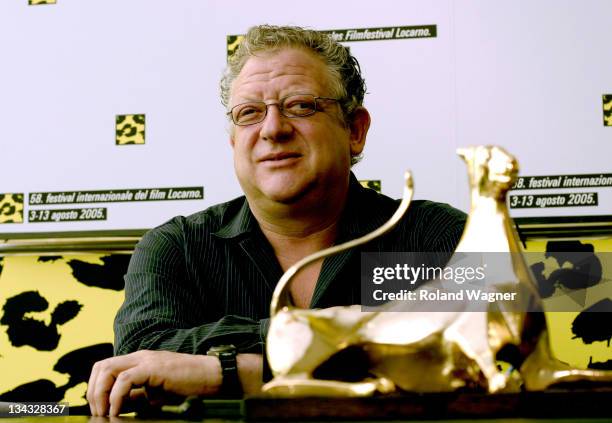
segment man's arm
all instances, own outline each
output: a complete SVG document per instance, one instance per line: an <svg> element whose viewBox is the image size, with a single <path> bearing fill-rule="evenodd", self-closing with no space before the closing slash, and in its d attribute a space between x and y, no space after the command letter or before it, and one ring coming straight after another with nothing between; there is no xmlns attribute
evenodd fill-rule
<svg viewBox="0 0 612 423"><path fill-rule="evenodd" d="M194 276L181 234L176 225L168 224L146 234L136 248L126 275L125 300L115 319L115 354L125 354L144 349L170 351L203 355L213 345L234 344L239 352L249 352L262 353L269 319L258 320L234 315L226 315L214 292L222 283L223 276L211 269L209 274Z"/></svg>
<svg viewBox="0 0 612 423"><path fill-rule="evenodd" d="M142 395L142 391L133 388L144 387L148 402L156 402L168 395L177 395L182 397L214 395L219 393L222 381L222 372L219 359L213 356L186 354L164 351L148 351L142 350L130 354L114 357L98 362L94 366L88 383L87 398L93 416L117 416L121 411L124 404L130 400ZM247 394L259 392L261 385L262 356L257 354L239 354L237 358L238 374L243 390Z"/></svg>
<svg viewBox="0 0 612 423"><path fill-rule="evenodd" d="M87 396L93 415L119 414L123 403L137 392L133 387L144 386L149 394L157 392L182 396L197 395L214 395L218 393L222 382L222 372L219 358L205 355L210 346L233 344L238 348L237 363L239 380L245 393L256 393L262 385L262 354L268 319L256 320L243 317L223 314L223 310L214 297L214 290L209 291L211 298L207 298L208 288L197 285L207 280L196 280L190 272L188 255L178 225L170 223L146 234L136 248L126 276L125 301L115 318L115 357L96 363L90 378ZM219 285L219 274L205 274ZM213 313L205 304L217 306ZM155 402L155 398L149 395L148 400ZM213 319L214 314L222 318Z"/></svg>

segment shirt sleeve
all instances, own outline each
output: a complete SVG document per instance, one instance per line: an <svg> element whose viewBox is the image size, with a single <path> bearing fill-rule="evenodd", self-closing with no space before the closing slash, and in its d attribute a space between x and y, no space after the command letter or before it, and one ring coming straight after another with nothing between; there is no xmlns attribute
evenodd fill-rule
<svg viewBox="0 0 612 423"><path fill-rule="evenodd" d="M195 282L190 280L187 268L184 249L176 238L176 232L170 224L147 233L136 247L125 277L125 299L116 316L114 324L115 338L114 349L115 355L124 354L143 349L162 350L195 354L204 354L212 345L234 344L240 352L263 353L264 343L268 325L268 319L257 320L234 315L226 315L216 320L211 319L200 291Z"/></svg>

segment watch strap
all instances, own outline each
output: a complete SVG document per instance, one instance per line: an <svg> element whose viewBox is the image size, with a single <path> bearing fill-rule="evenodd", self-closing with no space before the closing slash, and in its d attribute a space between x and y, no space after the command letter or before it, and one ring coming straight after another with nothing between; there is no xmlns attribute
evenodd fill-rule
<svg viewBox="0 0 612 423"><path fill-rule="evenodd" d="M242 388L239 380L238 373L236 356L237 354L235 346L231 345L215 346L208 350L207 355L216 356L220 361L222 373L222 382L220 390L220 396L228 398L238 398L242 396Z"/></svg>

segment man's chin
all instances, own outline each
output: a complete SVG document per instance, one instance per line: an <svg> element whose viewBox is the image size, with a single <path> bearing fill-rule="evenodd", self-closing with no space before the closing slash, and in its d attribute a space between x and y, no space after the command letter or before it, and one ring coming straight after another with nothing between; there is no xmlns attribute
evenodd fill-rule
<svg viewBox="0 0 612 423"><path fill-rule="evenodd" d="M293 205L299 203L305 199L310 194L311 194L315 185L313 181L313 183L298 187L294 187L290 188L285 187L282 189L272 189L265 193L266 197L274 202L286 205Z"/></svg>
<svg viewBox="0 0 612 423"><path fill-rule="evenodd" d="M275 193L267 195L268 199L272 200L274 202L286 205L292 205L300 202L304 197L304 193L298 191L294 193Z"/></svg>

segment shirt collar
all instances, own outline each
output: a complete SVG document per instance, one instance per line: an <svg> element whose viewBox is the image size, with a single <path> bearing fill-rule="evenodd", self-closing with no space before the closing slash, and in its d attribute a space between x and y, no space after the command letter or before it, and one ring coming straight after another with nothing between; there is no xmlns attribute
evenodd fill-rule
<svg viewBox="0 0 612 423"><path fill-rule="evenodd" d="M368 188L363 187L351 171L350 178L348 199L340 220L339 231L339 238L336 243L339 244L362 236L373 231L384 224L389 218L388 214L376 208L374 198L380 194Z"/></svg>
<svg viewBox="0 0 612 423"><path fill-rule="evenodd" d="M250 209L246 197L242 197L242 205L235 215L228 220L219 230L213 234L219 237L228 239L238 237L244 234L250 233L257 228L258 224Z"/></svg>

